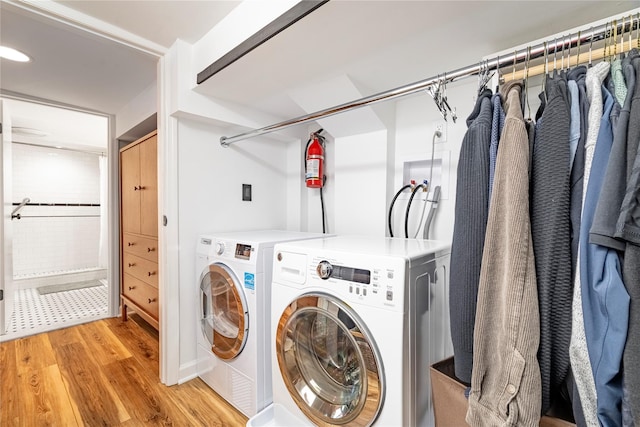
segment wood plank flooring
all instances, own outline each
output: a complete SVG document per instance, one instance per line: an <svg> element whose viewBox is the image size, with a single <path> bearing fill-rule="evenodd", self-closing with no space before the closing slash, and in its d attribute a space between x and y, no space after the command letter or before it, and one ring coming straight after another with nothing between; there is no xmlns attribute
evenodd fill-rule
<svg viewBox="0 0 640 427"><path fill-rule="evenodd" d="M0 343L0 426L136 426L151 425L174 426L244 426L248 420L198 378L180 385L168 387L159 382L158 367L158 333L136 315L132 315L129 321L123 322L118 318L107 319L52 332Z"/></svg>

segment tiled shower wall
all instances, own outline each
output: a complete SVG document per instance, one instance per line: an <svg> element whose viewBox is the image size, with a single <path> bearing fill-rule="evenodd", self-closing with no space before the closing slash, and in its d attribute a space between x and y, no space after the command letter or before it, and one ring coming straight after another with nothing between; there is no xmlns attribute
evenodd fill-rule
<svg viewBox="0 0 640 427"><path fill-rule="evenodd" d="M100 229L100 206L25 206L21 211L22 219L13 221L14 277L18 279L96 268L98 264ZM100 175L98 155L52 148L30 146L21 144L13 144L13 202L20 202L27 196L31 203L58 204L100 204Z"/></svg>

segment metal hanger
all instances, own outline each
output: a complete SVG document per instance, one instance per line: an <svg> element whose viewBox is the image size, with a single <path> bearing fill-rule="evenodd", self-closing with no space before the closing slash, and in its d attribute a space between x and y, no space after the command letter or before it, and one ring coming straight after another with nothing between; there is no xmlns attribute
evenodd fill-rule
<svg viewBox="0 0 640 427"><path fill-rule="evenodd" d="M611 39L611 43L613 46L613 54L611 57L612 62L618 55L618 21L614 19L613 24L613 35Z"/></svg>
<svg viewBox="0 0 640 427"><path fill-rule="evenodd" d="M561 71L564 71L564 57L565 51L564 53L565 41L566 35L563 34L562 40L561 57Z"/></svg>
<svg viewBox="0 0 640 427"><path fill-rule="evenodd" d="M553 67L554 73L556 70L557 50L557 39L558 38L554 37L554 52L553 63Z"/></svg>
<svg viewBox="0 0 640 427"><path fill-rule="evenodd" d="M589 51L589 59L588 66L591 67L592 65L592 49L593 45L594 31L592 26L591 29L591 33Z"/></svg>
<svg viewBox="0 0 640 427"><path fill-rule="evenodd" d="M580 57L581 39L581 31L578 31L577 51L577 55L576 66L580 65Z"/></svg>
<svg viewBox="0 0 640 427"><path fill-rule="evenodd" d="M516 65L517 51L518 50L515 50L513 55L512 72L512 81L515 80Z"/></svg>
<svg viewBox="0 0 640 427"><path fill-rule="evenodd" d="M637 15L637 19L638 23L636 29L636 38L637 36L636 43L636 48L640 49L640 12L638 12Z"/></svg>
<svg viewBox="0 0 640 427"><path fill-rule="evenodd" d="M572 45L571 38L571 34L569 34L568 37L569 41L568 45L567 62L567 70L568 72L571 68L571 53Z"/></svg>
<svg viewBox="0 0 640 427"><path fill-rule="evenodd" d="M446 72L442 79L439 74L438 77L437 82L433 84L427 88L427 92L431 95L440 113L445 121L447 121L447 117L450 112L452 120L455 124L457 117L455 109L452 110L448 103L446 95Z"/></svg>
<svg viewBox="0 0 640 427"><path fill-rule="evenodd" d="M528 46L526 55L524 75L524 95L526 103L527 109L527 113L528 120L531 120L531 110L530 106L528 93L529 85L529 66L531 54L531 46Z"/></svg>
<svg viewBox="0 0 640 427"><path fill-rule="evenodd" d="M478 76L478 96L486 89L488 83L496 72L490 73L488 58L482 62L480 70Z"/></svg>
<svg viewBox="0 0 640 427"><path fill-rule="evenodd" d="M546 101L547 100L546 89L546 81L548 74L548 45L546 41L544 43L544 75L542 79L542 92Z"/></svg>

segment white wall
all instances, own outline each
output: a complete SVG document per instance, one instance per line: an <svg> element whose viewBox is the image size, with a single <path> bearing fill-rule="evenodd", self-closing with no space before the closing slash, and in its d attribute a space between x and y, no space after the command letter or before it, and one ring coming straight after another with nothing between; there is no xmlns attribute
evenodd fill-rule
<svg viewBox="0 0 640 427"><path fill-rule="evenodd" d="M259 229L285 229L287 225L287 146L279 142L274 142L266 138L258 138L225 148L219 144L219 139L224 133L223 129L198 121L181 119L178 124L179 145L178 150L179 197L178 210L180 250L179 256L180 274L180 365L187 366L195 360L196 343L197 289L195 266L195 249L198 236L204 233ZM242 184L252 184L252 201L242 201Z"/></svg>
<svg viewBox="0 0 640 427"><path fill-rule="evenodd" d="M14 233L14 276L18 278L36 276L98 267L98 257L100 234L100 206L25 206L20 212L25 218L13 221ZM30 203L46 203L93 204L100 205L100 173L97 155L51 148L13 144L12 150L13 168L13 189L14 203L30 197Z"/></svg>
<svg viewBox="0 0 640 427"><path fill-rule="evenodd" d="M443 191L431 229L430 239L451 241L453 232L457 164L462 140L467 130L466 119L473 109L477 84L476 79L467 79L457 83L450 84L447 90L448 102L457 112L457 122L453 123L450 117L446 123L446 142L436 142L434 158L448 160L448 168L444 167L443 181L434 180L434 185L441 185ZM436 124L443 121L430 95L424 94L400 100L396 104L396 151L394 171L394 193L402 187L403 170L404 162L421 161L431 158L432 140ZM419 219L425 206L425 195L416 196L411 204L409 227L410 237L418 233L418 238L423 236L422 224L418 229ZM410 193L405 191L398 199L393 210L394 235L404 237L404 216Z"/></svg>
<svg viewBox="0 0 640 427"><path fill-rule="evenodd" d="M387 183L386 175L387 165L387 130L372 132L335 139L335 196L334 221L336 225L334 230L338 234L351 234L377 236L385 236L386 189Z"/></svg>
<svg viewBox="0 0 640 427"><path fill-rule="evenodd" d="M131 99L129 103L121 108L116 114L116 130L115 137L119 137L158 111L157 103L158 95L157 97L158 87L156 80L142 92Z"/></svg>

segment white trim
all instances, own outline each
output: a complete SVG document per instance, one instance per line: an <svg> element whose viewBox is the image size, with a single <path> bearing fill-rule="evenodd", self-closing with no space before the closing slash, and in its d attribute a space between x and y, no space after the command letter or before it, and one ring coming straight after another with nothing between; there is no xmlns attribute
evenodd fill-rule
<svg viewBox="0 0 640 427"><path fill-rule="evenodd" d="M197 368L197 362L198 361L194 360L186 364L180 365L180 370L178 384L182 384L198 377Z"/></svg>
<svg viewBox="0 0 640 427"><path fill-rule="evenodd" d="M51 0L1 0L6 5L10 5L57 21L70 26L113 41L156 57L162 56L167 50L167 48L123 29L73 9Z"/></svg>
<svg viewBox="0 0 640 427"><path fill-rule="evenodd" d="M109 114L108 119L109 123L108 136L107 157L108 179L108 188L107 192L108 202L108 262L107 279L109 288L108 303L108 315L114 317L119 316L120 300L120 223L119 219L120 215L119 178L119 145L115 135L115 116Z"/></svg>
<svg viewBox="0 0 640 427"><path fill-rule="evenodd" d="M163 269L159 279L160 323L160 380L167 385L177 384L181 377L180 356L180 299L178 191L178 120L170 115L168 109L172 92L171 74L169 69L172 65L170 56L176 51L171 51L158 61L158 180L159 250L159 263ZM167 225L163 225L163 219L166 215Z"/></svg>

